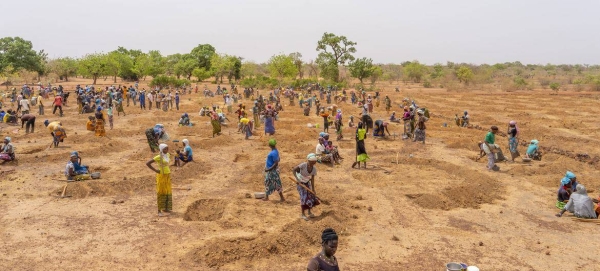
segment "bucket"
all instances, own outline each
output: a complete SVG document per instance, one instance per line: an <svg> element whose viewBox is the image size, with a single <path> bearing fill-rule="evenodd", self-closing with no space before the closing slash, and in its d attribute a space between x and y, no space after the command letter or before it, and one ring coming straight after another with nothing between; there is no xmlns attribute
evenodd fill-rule
<svg viewBox="0 0 600 271"><path fill-rule="evenodd" d="M459 263L449 263L446 265L447 271L462 271L463 269L462 270L462 265Z"/></svg>
<svg viewBox="0 0 600 271"><path fill-rule="evenodd" d="M266 193L262 192L255 192L254 195L256 199L262 199L266 197Z"/></svg>
<svg viewBox="0 0 600 271"><path fill-rule="evenodd" d="M101 173L99 172L95 172L93 173L89 176L93 179L99 179L101 175Z"/></svg>

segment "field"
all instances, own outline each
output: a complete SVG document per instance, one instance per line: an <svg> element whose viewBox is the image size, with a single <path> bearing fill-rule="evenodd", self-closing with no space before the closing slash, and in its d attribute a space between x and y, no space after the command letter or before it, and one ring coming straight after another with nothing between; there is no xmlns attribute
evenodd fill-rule
<svg viewBox="0 0 600 271"><path fill-rule="evenodd" d="M366 170L350 169L354 154L353 129L344 127L344 140L336 142L345 161L339 166L317 165L316 192L329 203L316 207L317 218L307 222L301 220L298 195L288 177L290 170L315 149L319 129L307 127L307 123L323 123L314 113L305 118L298 106L285 106L276 125L286 202L280 203L276 194L268 203L249 197L264 189L262 171L268 150L267 136L255 136L246 141L233 124L225 127L221 136L212 138L209 120L197 114L201 105L222 104L221 96L205 99L199 94L181 96L181 111L143 111L132 105L125 108L126 116L115 116L115 129L107 131L108 138L98 138L85 129L86 116L78 115L73 97L62 118L50 114L49 100L45 100L46 116L38 116L35 133L26 135L24 129L0 123L0 135L13 137L19 162L0 166L0 266L7 270L305 270L307 261L320 250L320 232L326 227L333 227L341 237L337 256L342 270L443 270L445 263L456 261L478 266L483 270L598 270L597 254L600 250L598 225L553 216L558 210L554 207L559 180L570 169L596 198L600 189L599 171L600 97L599 93L567 91L452 91L403 86L399 94L388 87L382 94L389 95L399 115L401 98L410 97L431 111L426 145L401 140L402 125L390 124L390 133L397 135L384 140L367 138L366 147L371 159ZM174 216L157 218L154 173L144 165L152 156L143 131L157 123L164 123L172 140L188 138L198 161L175 171L172 175L174 187L191 189L174 190ZM543 161L500 163L500 172L487 172L484 159L475 162L478 141L482 140L489 126L496 125L503 131L510 120L518 121L522 143L538 138L545 153ZM66 198L58 198L65 185L63 170L72 150L79 151L85 164L102 173L102 179L67 184ZM69 136L60 147L48 149L51 139L43 123L44 119L61 120ZM466 109L479 129L458 128L454 124L454 114L459 114ZM192 127L177 127L178 117L187 111L196 125ZM345 125L350 115L358 116L361 110L343 102ZM382 102L372 119L387 119ZM75 84L90 83L79 78L64 84L70 91ZM498 137L497 141L508 155L506 137Z"/></svg>

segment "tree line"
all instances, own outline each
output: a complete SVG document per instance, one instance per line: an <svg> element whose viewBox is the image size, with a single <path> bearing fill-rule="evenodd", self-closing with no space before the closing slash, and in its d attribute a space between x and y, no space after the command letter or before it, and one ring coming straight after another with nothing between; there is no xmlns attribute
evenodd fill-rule
<svg viewBox="0 0 600 271"><path fill-rule="evenodd" d="M425 65L417 61L408 61L398 64L375 64L371 58L355 58L357 44L346 37L325 32L317 43L316 50L319 54L315 60L304 61L299 51L289 54L281 53L274 55L265 63L246 62L242 57L217 52L216 48L209 44L199 44L188 53L163 56L158 50L144 51L119 47L112 52L92 53L78 58L64 57L49 59L45 51L35 51L31 42L18 37L6 37L0 39L0 83L4 83L24 72L34 73L39 80L42 76L55 75L60 80L68 81L70 77L79 76L92 79L95 85L99 77L116 83L118 78L127 81L145 80L148 76L155 79L155 85L171 84L179 79L198 82L213 78L213 82L237 82L246 86L270 87L285 84L300 84L311 81L324 80L331 84L347 85L354 77L360 86L369 85L374 86L377 81L412 83L422 84L423 88L449 86L453 84L468 85L488 84L498 82L515 89L528 89L539 86L543 88L560 89L562 85L589 86L594 90L600 90L600 65L536 65L513 62L479 65L448 62L444 64Z"/></svg>

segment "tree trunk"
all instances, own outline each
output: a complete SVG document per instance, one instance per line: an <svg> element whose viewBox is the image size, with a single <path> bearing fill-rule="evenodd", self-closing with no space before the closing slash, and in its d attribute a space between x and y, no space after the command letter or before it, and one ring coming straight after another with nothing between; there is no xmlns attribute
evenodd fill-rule
<svg viewBox="0 0 600 271"><path fill-rule="evenodd" d="M68 76L66 75L63 77L65 78L65 82L68 82Z"/></svg>
<svg viewBox="0 0 600 271"><path fill-rule="evenodd" d="M91 84L95 85L96 83L96 81L98 77L97 75L93 75L93 83Z"/></svg>
<svg viewBox="0 0 600 271"><path fill-rule="evenodd" d="M116 83L117 81L116 77L117 79L117 77L115 74L113 77L113 83Z"/></svg>

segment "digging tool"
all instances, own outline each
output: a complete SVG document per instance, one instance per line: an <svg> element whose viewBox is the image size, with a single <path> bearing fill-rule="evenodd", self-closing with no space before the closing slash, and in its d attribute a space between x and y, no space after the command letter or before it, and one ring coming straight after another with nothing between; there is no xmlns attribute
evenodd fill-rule
<svg viewBox="0 0 600 271"><path fill-rule="evenodd" d="M68 182L63 188L62 192L59 198L64 198L71 197L70 195L68 196L65 195L68 184Z"/></svg>
<svg viewBox="0 0 600 271"><path fill-rule="evenodd" d="M310 193L318 200L324 203L328 204L328 202L321 199L317 196L315 192L308 188L308 187L297 180L291 177L288 177L295 183L303 188Z"/></svg>
<svg viewBox="0 0 600 271"><path fill-rule="evenodd" d="M174 187L171 189L176 190L181 190L190 191L191 189L191 187L183 188L185 187Z"/></svg>

